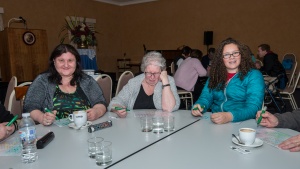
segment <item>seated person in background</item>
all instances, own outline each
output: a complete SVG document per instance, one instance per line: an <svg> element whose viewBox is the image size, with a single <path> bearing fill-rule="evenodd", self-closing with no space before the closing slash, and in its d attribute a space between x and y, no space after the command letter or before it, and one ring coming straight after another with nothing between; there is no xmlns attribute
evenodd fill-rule
<svg viewBox="0 0 300 169"><path fill-rule="evenodd" d="M49 59L49 67L47 72L39 75L30 86L27 92L24 102L24 112L30 112L32 119L44 125L50 125L55 121L55 116L59 118L66 118L75 111L80 110L86 110L87 114L88 120L92 121L97 119L103 115L106 111L106 103L102 91L96 81L92 77L87 75L82 72L80 64L80 56L76 49L72 46L67 44L61 44L54 49ZM51 113L45 113L43 108L47 108L53 112Z"/></svg>
<svg viewBox="0 0 300 169"><path fill-rule="evenodd" d="M259 60L257 59L255 62L255 67L258 69L263 66L263 63Z"/></svg>
<svg viewBox="0 0 300 169"><path fill-rule="evenodd" d="M252 54L250 54L253 62L256 63L256 59L249 46L246 45L246 46L250 52Z"/></svg>
<svg viewBox="0 0 300 169"><path fill-rule="evenodd" d="M190 55L192 51L192 49L188 46L184 46L182 49L182 54L179 56L175 57L174 62L175 71L176 71L182 62L186 57L190 56Z"/></svg>
<svg viewBox="0 0 300 169"><path fill-rule="evenodd" d="M277 113L273 115L267 111L263 114L262 115L262 119L260 123L260 125L265 127L272 128L274 127L279 128L287 128L292 129L298 131L300 131L300 109L297 109L292 112L288 112L281 114ZM290 152L300 151L300 134L287 139L278 145L281 149L292 151ZM260 117L261 111L258 111L256 115L256 121Z"/></svg>
<svg viewBox="0 0 300 169"><path fill-rule="evenodd" d="M126 108L131 109L158 109L169 112L174 111L178 109L180 104L180 99L177 93L177 91L173 77L167 75L166 68L166 61L159 52L148 52L143 58L141 66L141 70L144 74L139 75L130 80L122 89L111 101L109 105L108 110L116 113L119 117L123 118L127 116ZM125 109L120 110L116 110L115 107L121 107Z"/></svg>
<svg viewBox="0 0 300 169"><path fill-rule="evenodd" d="M195 116L202 116L202 112L206 112L210 108L212 112L211 121L217 124L221 124L231 122L237 122L255 118L256 113L262 106L264 95L265 83L262 74L255 68L251 58L250 52L245 45L231 38L229 38L221 42L212 61L211 72L210 76L204 87L200 96L193 107L192 114ZM193 109L198 108L198 111ZM201 106L206 106L202 108Z"/></svg>
<svg viewBox="0 0 300 169"><path fill-rule="evenodd" d="M208 50L208 54L202 57L201 62L204 68L207 70L213 57L215 53L215 48L209 48Z"/></svg>
<svg viewBox="0 0 300 169"><path fill-rule="evenodd" d="M280 63L278 59L278 55L270 51L270 46L267 44L262 44L258 46L258 54L260 58L263 58L263 66L261 66L258 64L256 64L257 68L260 69L261 72L266 74L272 77L277 77L280 75L282 76L277 80L279 80L277 84L276 82L276 87L280 89L284 89L288 80L286 74L285 70L281 63Z"/></svg>
<svg viewBox="0 0 300 169"><path fill-rule="evenodd" d="M200 60L198 61L201 61L203 54L201 50L197 49L193 49L190 56L192 57L190 58L196 58Z"/></svg>
<svg viewBox="0 0 300 169"><path fill-rule="evenodd" d="M10 114L10 112L6 110L4 106L1 103L0 106L0 141L1 141L8 137L15 132L18 128L17 121L14 122L13 125L9 126L5 126L8 122L14 118L14 115Z"/></svg>
<svg viewBox="0 0 300 169"><path fill-rule="evenodd" d="M175 73L174 77L175 81L175 83L178 89L183 89L187 91L191 91L193 93L193 97L195 101L199 97L204 86L203 81L206 81L207 77L206 79L207 72L202 65L198 58L198 54L201 54L197 51L193 51L191 55L195 56L194 57L186 56L185 60L181 63L181 65Z"/></svg>

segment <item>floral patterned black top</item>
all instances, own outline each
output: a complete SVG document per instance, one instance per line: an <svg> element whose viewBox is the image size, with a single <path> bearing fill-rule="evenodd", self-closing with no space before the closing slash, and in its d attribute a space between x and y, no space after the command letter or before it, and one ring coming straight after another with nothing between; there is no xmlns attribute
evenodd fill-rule
<svg viewBox="0 0 300 169"><path fill-rule="evenodd" d="M56 116L60 119L64 118L68 118L69 114L71 114L75 111L80 110L86 110L90 108L91 106L86 95L85 95L83 91L79 85L77 85L76 91L73 93L68 94L61 91L58 85L57 84L56 89L53 99L54 110L57 110L57 112Z"/></svg>

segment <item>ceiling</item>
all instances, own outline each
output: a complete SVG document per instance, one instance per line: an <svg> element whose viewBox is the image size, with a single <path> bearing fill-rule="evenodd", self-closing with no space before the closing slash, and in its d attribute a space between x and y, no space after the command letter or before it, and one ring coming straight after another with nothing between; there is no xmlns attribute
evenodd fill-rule
<svg viewBox="0 0 300 169"><path fill-rule="evenodd" d="M107 3L120 6L131 5L140 3L144 3L149 2L156 1L158 0L94 0L97 1Z"/></svg>

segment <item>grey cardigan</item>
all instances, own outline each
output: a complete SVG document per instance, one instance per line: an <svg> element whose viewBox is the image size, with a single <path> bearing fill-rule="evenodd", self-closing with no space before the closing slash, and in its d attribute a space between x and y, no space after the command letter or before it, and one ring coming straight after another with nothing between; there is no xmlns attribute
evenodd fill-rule
<svg viewBox="0 0 300 169"><path fill-rule="evenodd" d="M298 109L291 112L287 112L282 114L277 114L279 113L274 114L278 119L278 123L279 121L277 128L287 128L295 130L300 131L300 109Z"/></svg>
<svg viewBox="0 0 300 169"><path fill-rule="evenodd" d="M53 98L55 93L56 87L57 84L49 82L48 78L49 74L50 73L43 73L38 76L33 82L30 86L26 94L26 96L24 102L24 112L30 112L34 110L39 110L43 112L43 110L46 106L48 109L53 110ZM79 84L84 93L87 97L92 107L96 104L104 104L106 107L106 102L104 98L103 93L101 89L97 83L92 77L85 74L83 74L82 79L79 80Z"/></svg>
<svg viewBox="0 0 300 169"><path fill-rule="evenodd" d="M118 104L119 105L125 106L130 109L133 109L136 99L140 90L140 87L145 77L145 74L141 74L129 80L129 81L122 89L118 94L118 95L113 98L110 103L108 109L108 111L110 111L112 107L112 105ZM162 82L159 81L156 85L154 90L153 99L154 104L156 109L162 110ZM177 93L177 87L176 89L174 78L170 76L168 76L169 83L175 99L175 105L172 111L178 110L178 109L180 105L180 99Z"/></svg>

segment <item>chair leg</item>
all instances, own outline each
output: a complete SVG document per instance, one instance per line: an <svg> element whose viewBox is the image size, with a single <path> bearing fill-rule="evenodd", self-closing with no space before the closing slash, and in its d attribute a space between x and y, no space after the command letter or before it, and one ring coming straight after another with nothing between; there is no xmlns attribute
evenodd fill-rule
<svg viewBox="0 0 300 169"><path fill-rule="evenodd" d="M277 109L279 112L280 113L282 113L282 111L275 99L275 97L273 95L272 91L267 88L266 90L268 91L269 95L271 98L271 99L275 105ZM281 96L279 94L279 98L282 100Z"/></svg>
<svg viewBox="0 0 300 169"><path fill-rule="evenodd" d="M293 106L294 110L298 109L298 106L294 97L292 93L290 96L290 97L293 103L294 108Z"/></svg>
<svg viewBox="0 0 300 169"><path fill-rule="evenodd" d="M185 100L186 106L186 111L188 108L188 102L187 95Z"/></svg>

